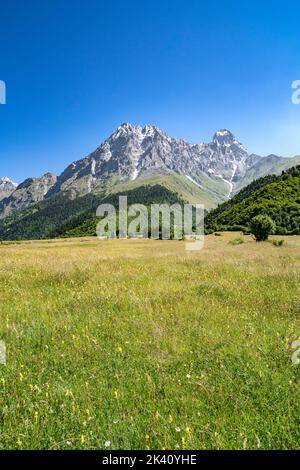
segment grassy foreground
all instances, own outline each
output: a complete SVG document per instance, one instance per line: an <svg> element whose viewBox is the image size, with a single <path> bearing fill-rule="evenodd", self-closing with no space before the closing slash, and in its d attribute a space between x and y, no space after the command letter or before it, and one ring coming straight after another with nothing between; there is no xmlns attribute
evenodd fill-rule
<svg viewBox="0 0 300 470"><path fill-rule="evenodd" d="M279 449L300 448L300 366L293 366L291 343L300 336L300 237L288 237L286 246L276 247L269 242L258 244L247 238L245 243L233 246L227 242L237 235L225 233L222 237L207 236L204 250L198 253L185 253L184 242L166 241L100 241L92 239L82 239L0 245L0 339L5 341L7 349L7 366L0 365L0 449L127 449L233 449Z"/></svg>

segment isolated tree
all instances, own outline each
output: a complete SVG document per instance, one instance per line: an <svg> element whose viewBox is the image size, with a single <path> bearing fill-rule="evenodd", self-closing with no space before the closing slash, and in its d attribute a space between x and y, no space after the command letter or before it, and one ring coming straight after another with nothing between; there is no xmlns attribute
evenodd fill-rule
<svg viewBox="0 0 300 470"><path fill-rule="evenodd" d="M268 216L266 215L258 215L252 219L250 226L251 232L254 236L257 242L263 241L267 240L269 235L275 232L276 226L275 222Z"/></svg>

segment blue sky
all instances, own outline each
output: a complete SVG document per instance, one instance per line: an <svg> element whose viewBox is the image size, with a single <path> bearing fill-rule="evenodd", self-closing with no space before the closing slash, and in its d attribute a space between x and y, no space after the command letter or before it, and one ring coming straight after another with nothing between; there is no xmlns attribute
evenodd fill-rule
<svg viewBox="0 0 300 470"><path fill-rule="evenodd" d="M0 47L0 80L5 80L7 87L7 105L0 105L0 175L8 176L19 182L28 176L38 176L48 171L58 174L71 162L84 156L94 149L123 122L138 124L155 124L173 136L184 138L192 142L210 141L215 130L225 127L233 131L250 151L262 154L275 153L286 156L300 155L300 107L291 103L291 82L300 78L300 30L299 25L300 3L296 1L215 1L209 2L197 0L106 1L96 0L12 0L8 2L0 0L1 14Z"/></svg>

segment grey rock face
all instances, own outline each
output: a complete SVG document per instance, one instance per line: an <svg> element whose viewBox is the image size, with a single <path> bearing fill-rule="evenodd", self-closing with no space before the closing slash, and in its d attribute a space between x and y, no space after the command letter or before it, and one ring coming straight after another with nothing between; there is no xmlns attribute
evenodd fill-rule
<svg viewBox="0 0 300 470"><path fill-rule="evenodd" d="M50 188L54 185L56 181L56 177L50 173L46 173L46 174L39 178L29 178L15 188L15 190L7 197L0 201L0 218L6 217L10 215L14 212L28 207L31 205L43 200Z"/></svg>
<svg viewBox="0 0 300 470"><path fill-rule="evenodd" d="M263 158L256 155L249 155L243 146L230 131L223 129L216 132L211 143L190 144L184 140L172 138L155 126L135 126L127 123L122 125L102 144L92 153L86 157L69 165L66 169L58 178L56 184L52 187L47 196L48 197L62 190L67 190L77 194L90 192L101 184L110 182L129 181L155 174L163 174L167 172L174 172L185 175L197 184L201 184L203 173L212 180L212 185L222 181L222 186L226 188L227 198L231 195L237 183L242 181L250 168L263 162Z"/></svg>
<svg viewBox="0 0 300 470"><path fill-rule="evenodd" d="M3 189L4 198L0 202L0 218L6 217L16 211L22 209L65 190L74 197L88 193L98 189L103 189L121 182L129 182L149 176L169 174L178 174L187 178L205 191L212 193L216 199L222 201L234 194L255 179L270 173L278 173L298 163L297 158L289 159L272 155L264 158L254 154L249 154L243 146L228 129L221 129L214 134L212 142L208 143L191 144L184 140L172 138L155 126L136 126L126 123L121 126L93 152L86 157L72 163L57 178L50 173L38 178L31 178L26 180L11 192L11 185L6 195ZM0 181L0 199L1 197L1 179Z"/></svg>
<svg viewBox="0 0 300 470"><path fill-rule="evenodd" d="M0 201L6 197L10 196L17 186L17 184L13 182L13 181L6 177L0 177Z"/></svg>

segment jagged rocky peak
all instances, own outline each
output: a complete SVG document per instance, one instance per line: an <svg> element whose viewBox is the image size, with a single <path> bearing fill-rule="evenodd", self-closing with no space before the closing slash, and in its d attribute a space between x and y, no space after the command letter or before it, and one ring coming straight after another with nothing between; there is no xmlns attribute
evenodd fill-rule
<svg viewBox="0 0 300 470"><path fill-rule="evenodd" d="M214 135L211 143L200 143L192 144L182 139L172 137L154 125L134 125L127 122L121 125L91 153L83 158L72 163L56 178L49 172L39 178L29 178L15 189L15 185L11 194L0 201L0 218L6 217L16 210L20 210L44 199L48 199L60 192L69 194L73 197L93 192L106 190L116 184L159 175L180 175L183 182L187 178L194 184L215 197L223 200L233 194L254 179L267 174L276 172L276 165L280 169L285 159L277 156L262 157L255 155L249 155L246 150L229 129L220 129Z"/></svg>
<svg viewBox="0 0 300 470"><path fill-rule="evenodd" d="M17 185L17 184L7 177L0 177L0 200L1 200L11 195L14 190L16 189Z"/></svg>
<svg viewBox="0 0 300 470"><path fill-rule="evenodd" d="M16 188L17 187L17 183L16 183L9 178L7 177L0 177L0 186L3 187L1 186L6 187L4 186Z"/></svg>
<svg viewBox="0 0 300 470"><path fill-rule="evenodd" d="M187 176L199 183L204 173L210 178L226 179L225 187L232 188L232 184L243 175L247 167L246 160L248 156L247 152L228 129L222 129L216 132L211 143L205 144L191 144L184 140L172 137L153 125L134 125L127 122L119 126L114 133L99 146L96 150L86 157L69 165L58 178L56 183L46 196L49 197L60 191L70 191L75 194L90 192L109 181L128 181L153 175L173 172Z"/></svg>
<svg viewBox="0 0 300 470"><path fill-rule="evenodd" d="M9 183L16 186L18 184L14 182L9 178L7 177L0 177L0 184L5 183Z"/></svg>
<svg viewBox="0 0 300 470"><path fill-rule="evenodd" d="M18 185L16 189L19 190L25 188L29 188L33 185L37 186L44 187L46 192L50 189L50 188L56 181L56 176L49 172L46 173L40 177L30 177L26 179L21 183Z"/></svg>
<svg viewBox="0 0 300 470"><path fill-rule="evenodd" d="M28 178L16 187L15 187L13 192L1 200L0 205L0 218L2 218L12 214L14 212L25 208L40 201L42 201L47 193L56 182L56 177L49 172L38 178Z"/></svg>
<svg viewBox="0 0 300 470"><path fill-rule="evenodd" d="M128 123L124 123L119 126L115 132L111 135L110 139L116 140L120 137L133 138L138 138L140 141L148 137L152 137L155 135L166 136L168 135L163 132L157 127L153 125L144 125L146 126L135 125Z"/></svg>
<svg viewBox="0 0 300 470"><path fill-rule="evenodd" d="M239 146L243 148L242 144L238 141L233 133L227 129L221 129L215 133L213 137L213 143L217 145L218 146L228 146L235 145Z"/></svg>

